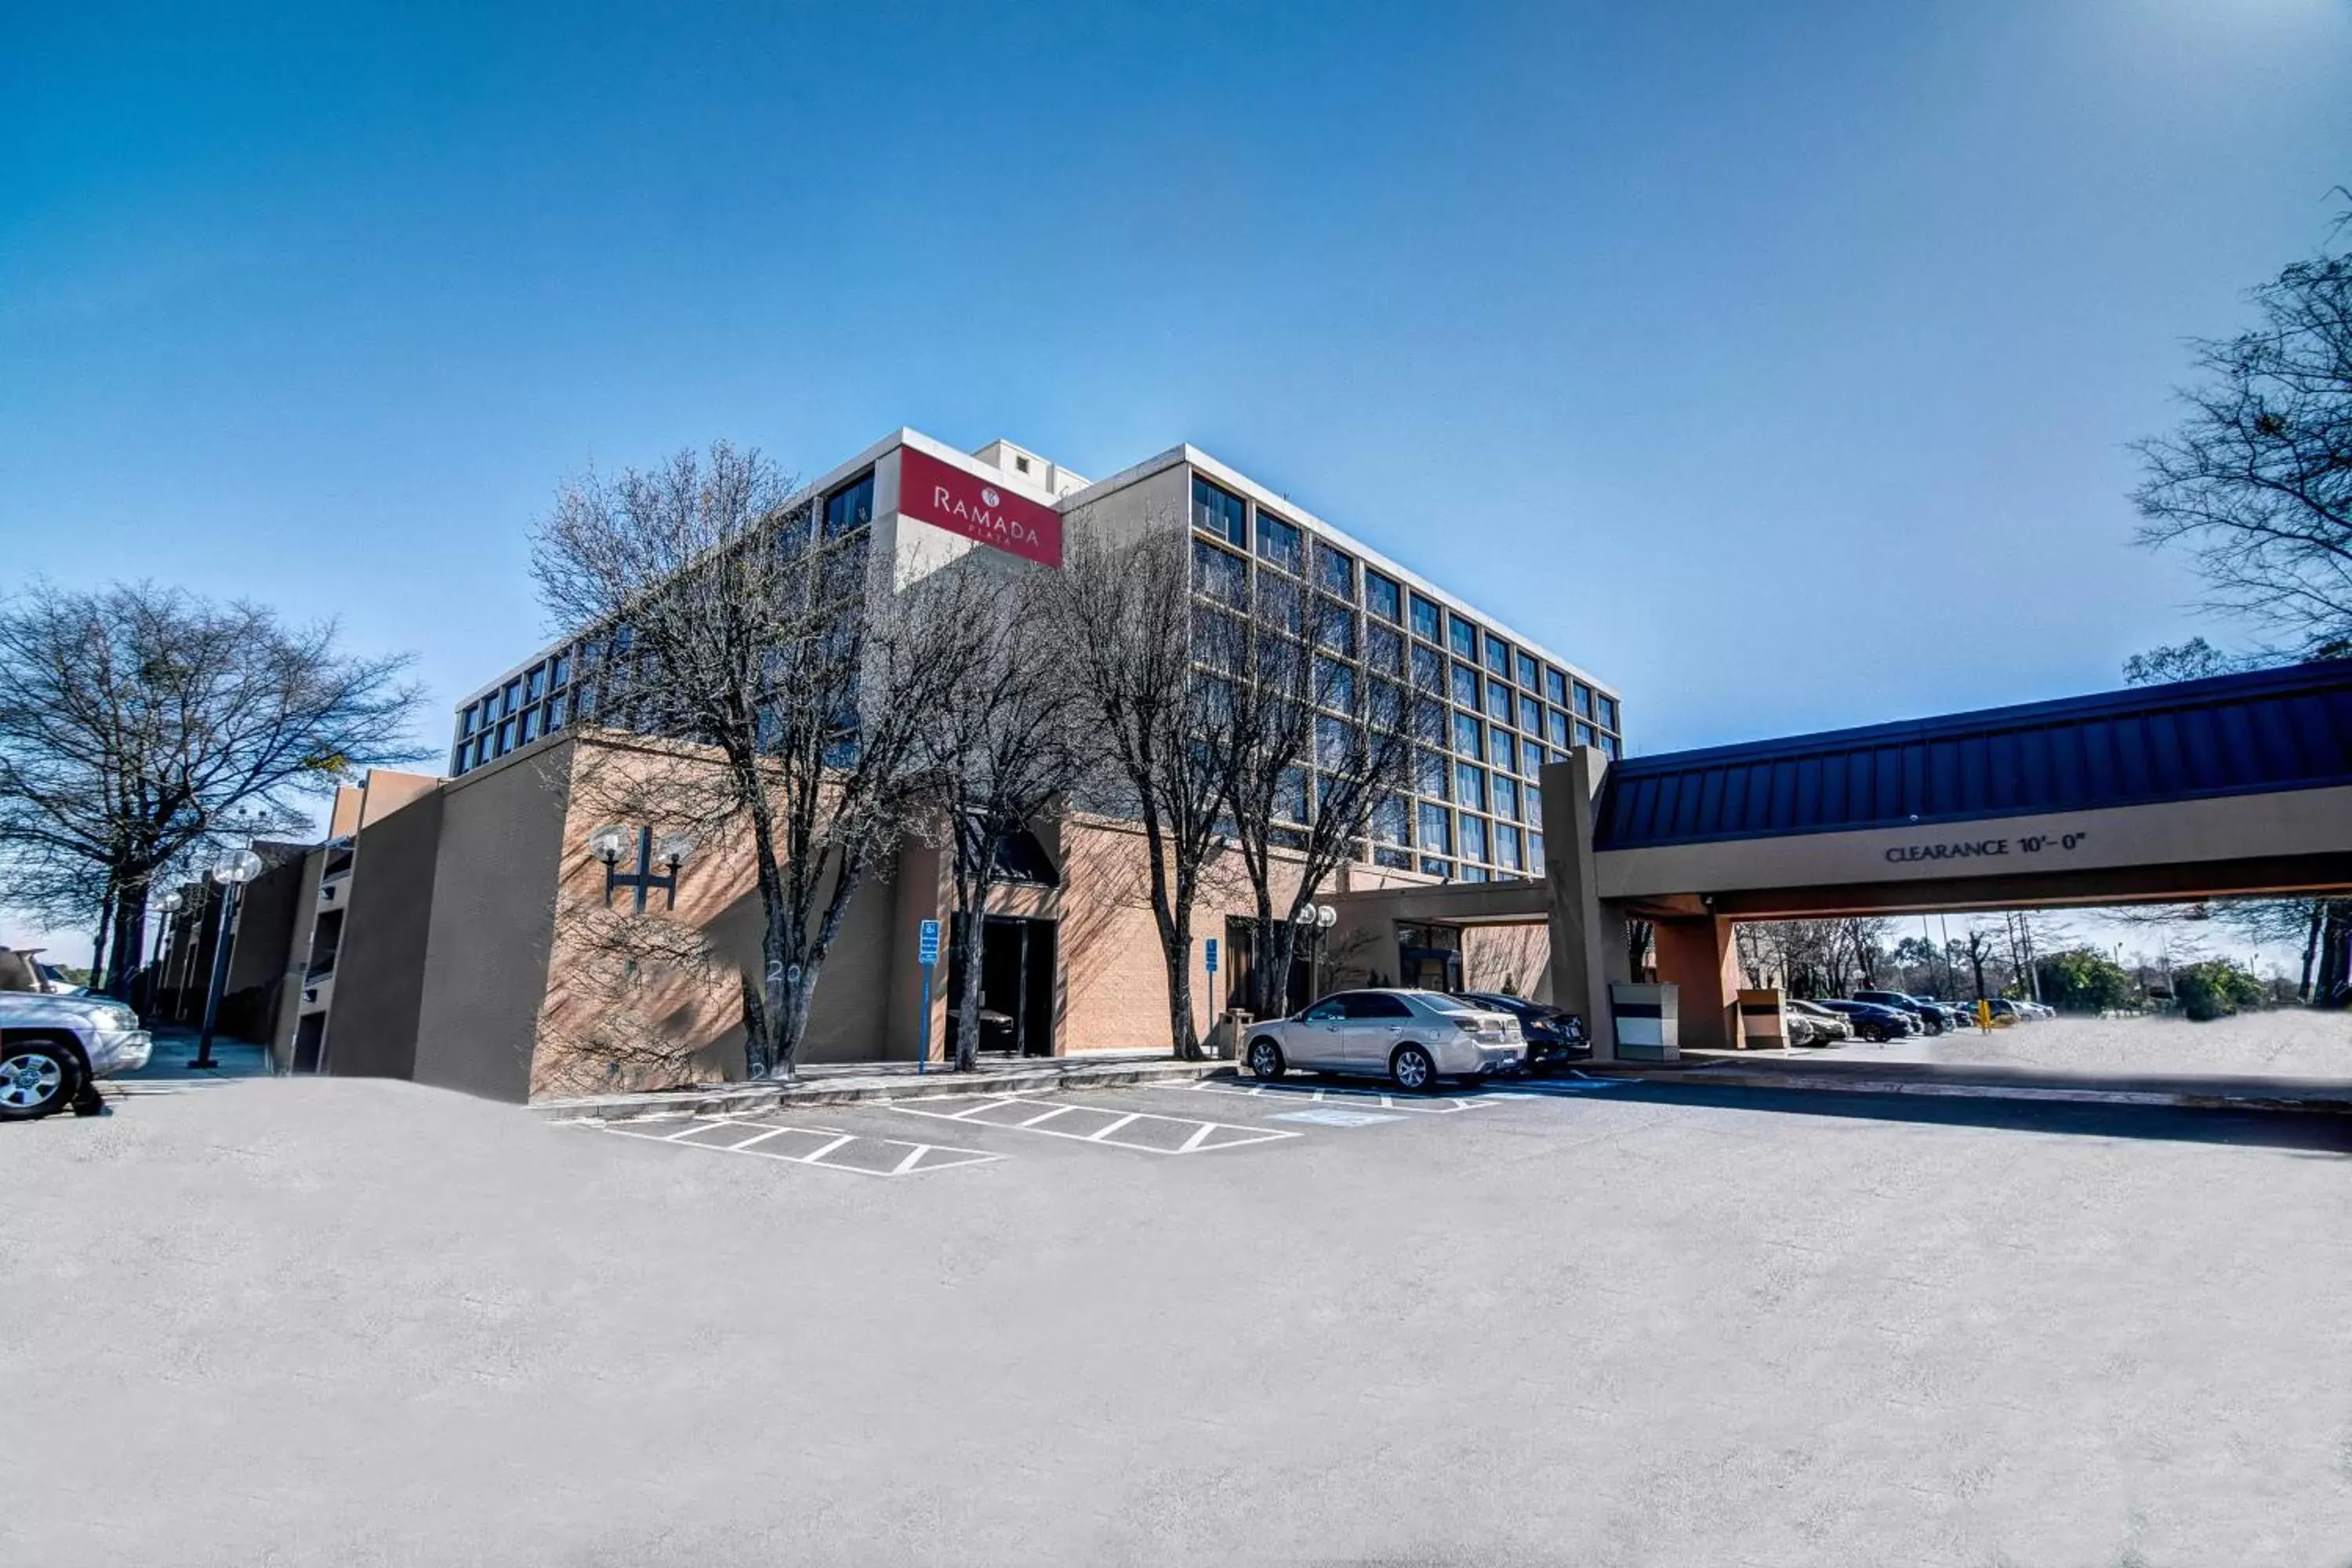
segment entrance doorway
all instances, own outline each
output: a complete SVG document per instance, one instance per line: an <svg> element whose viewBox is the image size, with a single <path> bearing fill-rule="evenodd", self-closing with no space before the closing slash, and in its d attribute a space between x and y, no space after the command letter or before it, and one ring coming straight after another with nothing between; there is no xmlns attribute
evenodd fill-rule
<svg viewBox="0 0 2352 1568"><path fill-rule="evenodd" d="M991 915L984 921L981 958L981 1051L1025 1056L1051 1056L1055 1050L1055 986L1057 950L1057 924L1051 920ZM961 995L966 952L962 921L959 919L950 946L948 973L946 1046L951 1056L960 1045L957 1003Z"/></svg>
<svg viewBox="0 0 2352 1568"><path fill-rule="evenodd" d="M1227 1009L1251 1009L1254 1004L1252 993L1259 961L1259 929L1254 917L1227 916L1225 931L1225 1005ZM1316 999L1317 964L1320 932L1301 931L1294 939L1290 973L1280 1003L1280 1015L1286 1016L1301 1011Z"/></svg>
<svg viewBox="0 0 2352 1568"><path fill-rule="evenodd" d="M1399 984L1403 987L1452 993L1463 989L1462 932L1454 926L1425 922L1398 921L1396 926L1399 947Z"/></svg>

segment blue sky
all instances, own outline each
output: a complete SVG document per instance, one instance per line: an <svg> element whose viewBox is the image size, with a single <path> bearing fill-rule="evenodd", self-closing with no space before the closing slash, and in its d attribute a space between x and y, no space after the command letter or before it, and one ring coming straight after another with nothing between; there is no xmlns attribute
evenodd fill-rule
<svg viewBox="0 0 2352 1568"><path fill-rule="evenodd" d="M542 640L524 535L564 476L727 436L813 471L904 423L969 447L1002 436L1102 474L1189 438L1622 686L1637 752L2104 688L2127 652L2200 630L2187 574L2129 546L2130 439L2165 426L2187 337L2242 322L2244 289L2322 242L2352 161L2352 9L2341 0L1974 0L1969 5L1343 5L647 7L58 6L0 17L0 586L36 568L67 584L138 574L340 618L355 647L414 650L433 698L419 735L437 746L451 700Z"/></svg>

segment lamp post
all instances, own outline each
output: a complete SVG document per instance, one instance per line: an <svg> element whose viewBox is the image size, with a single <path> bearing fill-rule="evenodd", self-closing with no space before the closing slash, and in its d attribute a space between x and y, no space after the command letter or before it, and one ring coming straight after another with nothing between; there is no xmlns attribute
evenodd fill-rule
<svg viewBox="0 0 2352 1568"><path fill-rule="evenodd" d="M172 918L184 904L184 895L175 889L163 894L154 906L159 915L151 959L147 969L146 990L147 1013L152 1023L160 998L162 958Z"/></svg>
<svg viewBox="0 0 2352 1568"><path fill-rule="evenodd" d="M259 858L249 847L224 858L210 872L212 879L223 889L214 959L204 1015L198 1054L188 1065L194 1068L209 1068L215 1066L212 1053L218 1007L227 971L234 921L242 887L258 875L263 867Z"/></svg>

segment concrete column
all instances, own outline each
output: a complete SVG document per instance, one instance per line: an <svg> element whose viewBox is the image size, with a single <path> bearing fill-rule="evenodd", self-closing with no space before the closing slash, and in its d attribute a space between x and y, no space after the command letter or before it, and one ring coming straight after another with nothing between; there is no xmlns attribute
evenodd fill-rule
<svg viewBox="0 0 2352 1568"><path fill-rule="evenodd" d="M1721 916L1658 920L1654 924L1658 981L1678 984L1682 1047L1694 1048L1732 1048L1738 1043L1737 1001L1741 985L1733 935L1733 921Z"/></svg>
<svg viewBox="0 0 2352 1568"><path fill-rule="evenodd" d="M1606 761L1593 747L1576 747L1565 763L1547 764L1541 771L1546 859L1547 919L1550 942L1550 988L1553 1005L1581 1015L1587 1023L1595 1062L1614 1060L1614 1027L1607 987L1612 980L1629 979L1622 910L1599 900L1593 861L1593 801L1605 775Z"/></svg>

